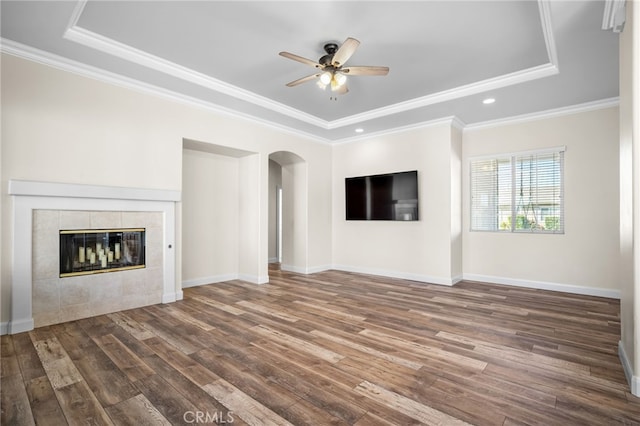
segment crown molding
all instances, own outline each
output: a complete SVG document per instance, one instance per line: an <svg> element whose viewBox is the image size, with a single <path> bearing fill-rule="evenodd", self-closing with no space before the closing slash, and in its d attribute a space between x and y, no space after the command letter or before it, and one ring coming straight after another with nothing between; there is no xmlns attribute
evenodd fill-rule
<svg viewBox="0 0 640 426"><path fill-rule="evenodd" d="M619 106L619 97L614 97L605 99L594 101L558 108L546 110L538 112L520 115L494 120L465 125L464 131L490 128L544 119L554 118L562 116L591 111Z"/></svg>
<svg viewBox="0 0 640 426"><path fill-rule="evenodd" d="M63 37L67 39L121 59L135 63L157 71L242 100L313 125L326 130L331 130L431 105L554 75L558 73L556 48L552 30L548 0L538 0L542 30L546 46L549 63L424 96L331 121L325 120L217 79L161 58L93 32L78 26L78 22L88 0L80 0L73 12Z"/></svg>
<svg viewBox="0 0 640 426"><path fill-rule="evenodd" d="M603 15L602 30L611 30L616 33L621 33L624 29L626 18L626 4L625 0L605 0L605 6Z"/></svg>
<svg viewBox="0 0 640 426"><path fill-rule="evenodd" d="M66 30L63 36L66 39L116 57L157 71L223 94L251 103L324 129L328 129L328 122L319 118L252 92L238 87L156 56L95 33L77 26L74 26Z"/></svg>
<svg viewBox="0 0 640 426"><path fill-rule="evenodd" d="M550 6L550 0L538 0L541 23L543 35L547 51L547 55L549 59L549 63L557 67L558 67L558 58L554 35L553 34Z"/></svg>
<svg viewBox="0 0 640 426"><path fill-rule="evenodd" d="M404 126L386 129L384 130L336 140L332 145L339 145L351 143L389 135L401 133L413 130L421 129L445 124L463 130L464 128L464 124L460 119L455 116L450 116L437 119L426 121Z"/></svg>
<svg viewBox="0 0 640 426"><path fill-rule="evenodd" d="M327 121L259 95L196 71L103 36L78 26L78 22L89 0L79 0L75 7L65 31L63 34L63 38L130 62L132 62L163 73L236 98L265 108L319 127L327 129L328 125Z"/></svg>
<svg viewBox="0 0 640 426"><path fill-rule="evenodd" d="M421 97L380 108L363 113L350 116L329 122L329 128L333 129L355 124L366 121L427 106L473 95L533 80L551 76L558 73L558 68L553 64L550 63L488 79Z"/></svg>
<svg viewBox="0 0 640 426"><path fill-rule="evenodd" d="M353 137L331 140L249 115L198 99L190 97L85 64L6 39L0 37L0 52L25 59L78 75L166 99L234 118L240 118L267 127L300 137L304 137L314 142L326 145L334 145L353 142L370 138L388 135L445 123L450 123L459 129L466 131L555 117L565 115L618 106L620 101L618 97L590 102L528 114L521 115L471 124L467 124L455 116L432 120Z"/></svg>
<svg viewBox="0 0 640 426"><path fill-rule="evenodd" d="M103 52L201 86L254 104L316 126L320 128L330 130L360 123L366 121L484 92L554 75L558 73L556 64L550 63L507 74L402 102L331 121L327 121L237 87L118 42L76 26L68 29L63 36L67 39Z"/></svg>
<svg viewBox="0 0 640 426"><path fill-rule="evenodd" d="M557 55L551 23L549 0L538 0L542 29L546 45L549 63L402 102L332 121L327 121L179 65L84 29L77 25L88 0L79 0L64 33L64 38L120 58L248 102L316 126L322 129L331 130L406 111L558 74ZM119 86L197 107L235 118L240 118L284 132L309 139L314 142L331 145L346 143L447 123L463 131L497 126L610 107L618 105L618 98L614 98L545 111L467 125L455 116L432 120L353 137L331 140L218 105L107 71L9 40L0 38L0 51L69 72Z"/></svg>
<svg viewBox="0 0 640 426"><path fill-rule="evenodd" d="M329 129L333 129L356 124L366 121L431 105L477 94L555 75L559 73L558 61L555 40L553 35L549 2L548 0L538 0L543 37L544 37L549 62L538 66L495 77L417 98L376 109L329 122Z"/></svg>
<svg viewBox="0 0 640 426"><path fill-rule="evenodd" d="M74 74L117 86L195 107L203 109L226 116L245 120L290 134L307 138L312 141L323 144L331 144L330 140L322 137L282 125L206 101L188 96L134 79L89 65L84 64L73 60L19 43L8 39L0 38L0 52L24 59Z"/></svg>

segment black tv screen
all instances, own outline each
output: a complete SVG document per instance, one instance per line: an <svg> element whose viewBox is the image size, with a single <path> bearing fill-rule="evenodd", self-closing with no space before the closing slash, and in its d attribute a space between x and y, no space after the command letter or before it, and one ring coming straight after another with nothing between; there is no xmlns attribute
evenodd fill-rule
<svg viewBox="0 0 640 426"><path fill-rule="evenodd" d="M367 176L349 177L345 179L346 209L346 220L380 220L403 221L418 221L418 184L417 171L402 172Z"/></svg>

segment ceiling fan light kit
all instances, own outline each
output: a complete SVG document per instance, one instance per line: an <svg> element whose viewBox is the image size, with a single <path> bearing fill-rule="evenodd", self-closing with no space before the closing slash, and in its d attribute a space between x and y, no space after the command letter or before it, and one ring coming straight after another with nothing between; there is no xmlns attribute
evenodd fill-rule
<svg viewBox="0 0 640 426"><path fill-rule="evenodd" d="M383 76L388 74L390 68L381 66L363 66L343 67L347 60L354 54L360 43L359 41L353 38L347 38L340 48L336 43L325 43L324 48L326 54L320 58L317 62L288 52L279 52L280 56L314 67L322 71L293 81L286 84L289 87L293 87L308 81L318 78L317 85L324 90L329 85L333 93L340 94L346 94L348 90L346 83L347 79L347 75L358 75Z"/></svg>

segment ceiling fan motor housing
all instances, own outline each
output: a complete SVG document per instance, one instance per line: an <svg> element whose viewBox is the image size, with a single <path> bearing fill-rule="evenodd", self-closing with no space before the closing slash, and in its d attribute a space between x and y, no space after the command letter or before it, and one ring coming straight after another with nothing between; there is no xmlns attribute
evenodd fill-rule
<svg viewBox="0 0 640 426"><path fill-rule="evenodd" d="M335 53L338 49L338 45L335 43L327 43L324 45L324 49L327 54L321 57L318 62L323 66L327 66L331 65L332 60Z"/></svg>
<svg viewBox="0 0 640 426"><path fill-rule="evenodd" d="M337 51L338 47L339 46L335 43L327 43L324 45L324 49L327 54L332 55Z"/></svg>

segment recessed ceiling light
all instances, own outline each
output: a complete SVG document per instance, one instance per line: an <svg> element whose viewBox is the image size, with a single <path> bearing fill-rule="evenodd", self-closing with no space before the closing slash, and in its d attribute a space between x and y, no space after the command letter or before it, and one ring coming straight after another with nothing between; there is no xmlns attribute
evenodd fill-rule
<svg viewBox="0 0 640 426"><path fill-rule="evenodd" d="M356 128L355 131L356 133L360 133L364 132L364 129L362 128Z"/></svg>
<svg viewBox="0 0 640 426"><path fill-rule="evenodd" d="M493 104L495 101L495 99L493 98L487 98L483 100L482 103L486 105L489 104Z"/></svg>

